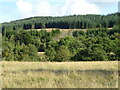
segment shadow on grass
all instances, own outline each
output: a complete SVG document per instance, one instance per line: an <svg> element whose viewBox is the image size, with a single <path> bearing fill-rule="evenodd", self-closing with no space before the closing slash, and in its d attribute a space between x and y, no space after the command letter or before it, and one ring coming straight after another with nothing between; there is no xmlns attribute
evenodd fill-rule
<svg viewBox="0 0 120 90"><path fill-rule="evenodd" d="M64 74L73 73L74 72L79 74L80 73L88 73L89 74L90 73L101 74L101 73L106 75L116 73L118 73L118 71L113 70L115 71L111 70L59 70L45 69L32 69L30 70L26 70L22 71L25 73L30 72L46 72L58 74Z"/></svg>

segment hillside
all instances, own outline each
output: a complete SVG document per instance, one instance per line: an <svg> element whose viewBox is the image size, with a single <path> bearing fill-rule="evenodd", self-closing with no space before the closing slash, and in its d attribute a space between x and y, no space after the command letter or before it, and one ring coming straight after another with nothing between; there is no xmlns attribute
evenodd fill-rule
<svg viewBox="0 0 120 90"><path fill-rule="evenodd" d="M49 28L53 28L68 29L82 29L97 28L103 27L106 28L111 28L118 23L118 13L114 13L116 14L102 15L76 15L66 16L58 17L54 17L48 16L50 17L33 17L19 20L13 21L7 23L3 23L2 29L3 31L6 30L20 30L25 29L23 30L30 29L36 29Z"/></svg>
<svg viewBox="0 0 120 90"><path fill-rule="evenodd" d="M116 14L104 15L75 15L71 16L55 17L34 17L21 20L14 21L7 23L3 23L2 28L2 43L3 48L2 52L3 60L12 61L53 61L57 62L68 61L113 61L120 60L120 29L118 21L118 13L114 13Z"/></svg>

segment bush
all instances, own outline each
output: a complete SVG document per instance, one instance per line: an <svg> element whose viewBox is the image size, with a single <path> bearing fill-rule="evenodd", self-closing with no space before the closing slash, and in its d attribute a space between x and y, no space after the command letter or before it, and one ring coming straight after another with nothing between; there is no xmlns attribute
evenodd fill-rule
<svg viewBox="0 0 120 90"><path fill-rule="evenodd" d="M45 55L48 56L48 60L50 61L54 61L56 54L56 53L55 49L52 47L50 48L45 51Z"/></svg>
<svg viewBox="0 0 120 90"><path fill-rule="evenodd" d="M104 52L106 51L101 48L96 48L92 49L91 47L88 48L86 48L80 51L78 51L80 52L76 54L72 59L76 61L101 61L108 60L108 56L106 52Z"/></svg>
<svg viewBox="0 0 120 90"><path fill-rule="evenodd" d="M32 59L30 60L36 61L37 59L37 48L33 45L29 44L28 46L29 52L30 53L28 53L30 58Z"/></svg>
<svg viewBox="0 0 120 90"><path fill-rule="evenodd" d="M63 46L60 46L56 52L58 52L56 54L55 61L59 61L59 62L63 61L67 61L70 60L71 56L71 52L70 51L66 46L62 45Z"/></svg>

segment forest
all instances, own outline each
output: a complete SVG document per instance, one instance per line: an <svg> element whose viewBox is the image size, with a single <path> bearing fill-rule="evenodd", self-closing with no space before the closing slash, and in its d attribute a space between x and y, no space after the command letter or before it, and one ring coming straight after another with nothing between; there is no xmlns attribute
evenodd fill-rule
<svg viewBox="0 0 120 90"><path fill-rule="evenodd" d="M58 16L54 17L51 16L47 17L33 17L19 20L8 22L2 23L2 30L19 30L34 29L49 28L54 28L69 29L69 28L74 29L84 29L99 28L101 27L108 28L112 27L118 23L118 17L119 13L113 13L115 14L101 15L95 15L91 14L85 15L76 15L66 16L56 17Z"/></svg>
<svg viewBox="0 0 120 90"><path fill-rule="evenodd" d="M111 61L120 60L120 34L119 13L113 13L115 14L103 15L75 15L59 17L33 17L14 21L3 23L2 24L2 54L3 60L10 61L49 61L53 62L72 61ZM60 40L54 40L59 36L61 36L64 31L65 30L61 31L63 29L81 29L71 32L72 33L61 38L58 39ZM46 30L47 28L57 28L48 33ZM44 52L44 54L38 54L38 52ZM83 29L87 29L85 31L81 30ZM37 29L43 29L39 31Z"/></svg>

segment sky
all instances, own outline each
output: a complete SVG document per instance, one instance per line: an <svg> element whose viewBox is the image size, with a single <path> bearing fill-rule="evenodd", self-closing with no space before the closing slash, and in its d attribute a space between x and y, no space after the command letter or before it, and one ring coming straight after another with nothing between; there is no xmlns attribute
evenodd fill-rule
<svg viewBox="0 0 120 90"><path fill-rule="evenodd" d="M120 0L0 0L0 23L7 22L8 22L25 18L39 16L63 16L72 15L77 14L75 15L96 14L105 15L117 12L118 10L118 1Z"/></svg>

